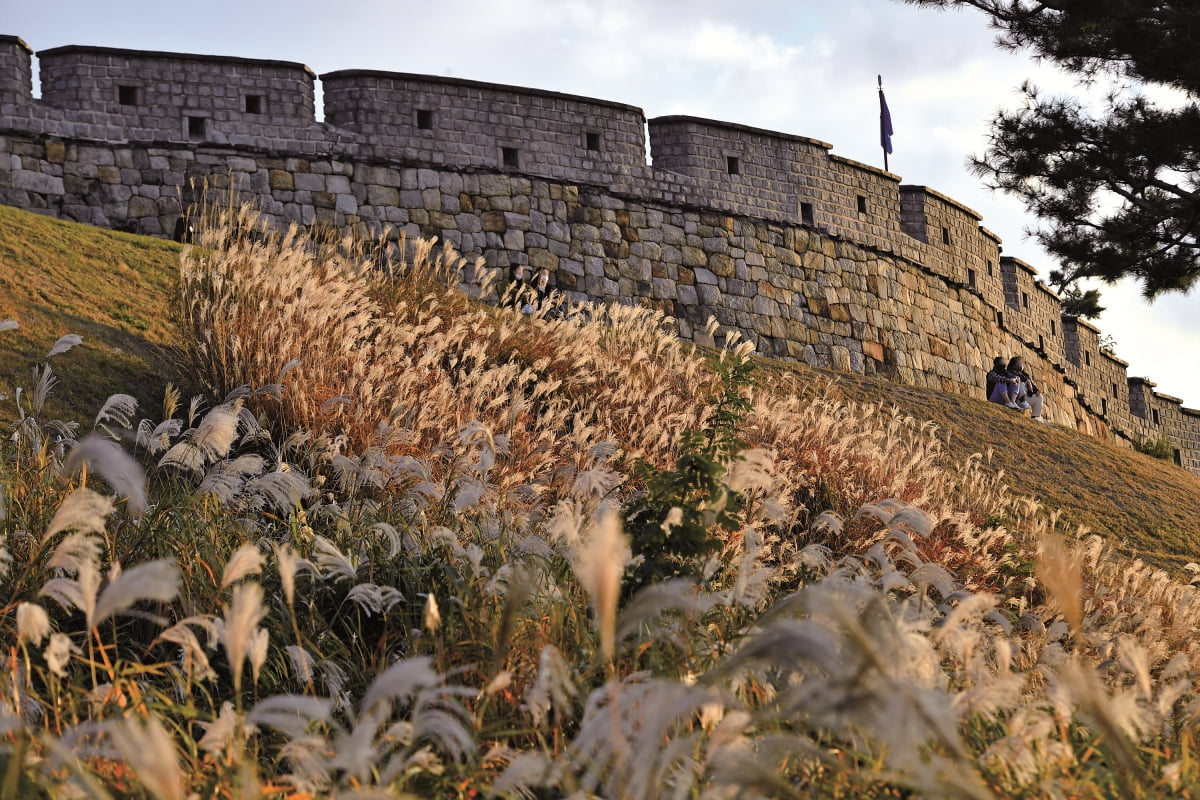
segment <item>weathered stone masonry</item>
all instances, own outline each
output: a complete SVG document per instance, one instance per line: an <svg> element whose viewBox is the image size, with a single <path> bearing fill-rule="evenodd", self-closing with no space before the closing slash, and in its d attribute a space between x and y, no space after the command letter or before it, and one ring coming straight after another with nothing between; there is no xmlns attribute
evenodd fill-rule
<svg viewBox="0 0 1200 800"><path fill-rule="evenodd" d="M377 228L441 237L499 270L516 263L550 267L555 285L570 297L654 304L676 317L682 336L700 341L709 314L753 340L760 353L976 396L993 354L1024 355L1051 399L1053 420L1122 443L1166 436L1182 466L1200 473L1200 414L1125 372L1127 364L1101 348L1099 330L1084 321L1062 316L1058 297L1038 280L1033 266L1000 255L1000 241L972 210L927 187L902 185L896 175L834 155L824 141L679 115L648 120L633 106L542 91L430 76L350 70L321 75L325 122L315 121L314 72L299 63L71 46L38 52L41 99L32 97L32 52L18 37L0 35L0 202L53 215L153 235L169 235L189 202L192 178L235 188L277 221ZM646 128L654 164L646 160Z"/></svg>

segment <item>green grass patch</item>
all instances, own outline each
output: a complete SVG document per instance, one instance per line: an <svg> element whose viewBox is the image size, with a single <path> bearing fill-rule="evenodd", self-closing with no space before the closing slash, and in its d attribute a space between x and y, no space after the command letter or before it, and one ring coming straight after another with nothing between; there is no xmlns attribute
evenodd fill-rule
<svg viewBox="0 0 1200 800"><path fill-rule="evenodd" d="M0 320L16 319L21 328L0 334L0 392L12 397L16 386L28 388L32 385L31 367L44 359L50 347L61 335L76 334L84 337L81 345L50 360L53 371L61 378L60 390L51 395L49 413L80 421L92 418L108 396L118 391L135 396L144 407L157 408L167 381L177 381L170 354L177 336L169 309L176 292L180 244L90 227L0 206Z"/></svg>

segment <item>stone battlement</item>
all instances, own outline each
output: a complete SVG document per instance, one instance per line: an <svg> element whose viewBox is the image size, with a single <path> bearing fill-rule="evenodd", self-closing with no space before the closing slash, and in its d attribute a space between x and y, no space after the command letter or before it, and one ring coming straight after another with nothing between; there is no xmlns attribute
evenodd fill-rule
<svg viewBox="0 0 1200 800"><path fill-rule="evenodd" d="M972 209L925 186L902 184L900 176L835 154L830 144L811 138L688 116L646 117L637 106L547 91L435 76L349 69L317 75L302 63L77 46L38 51L41 97L32 97L33 51L16 36L0 36L0 203L150 235L168 235L191 202L193 181L234 188L281 224L352 226L439 237L503 270L517 263L551 267L555 285L571 298L656 304L677 319L682 336L701 341L709 313L751 339L761 353L977 396L993 354L1024 355L1051 399L1055 421L1128 444L1165 436L1181 465L1200 473L1200 414L1153 390L1153 382L1126 376L1126 363L1100 347L1100 331L1085 321L1062 316L1059 297L1038 280L1035 267L1001 254L1001 241ZM323 122L316 119L314 96L319 79L324 103Z"/></svg>

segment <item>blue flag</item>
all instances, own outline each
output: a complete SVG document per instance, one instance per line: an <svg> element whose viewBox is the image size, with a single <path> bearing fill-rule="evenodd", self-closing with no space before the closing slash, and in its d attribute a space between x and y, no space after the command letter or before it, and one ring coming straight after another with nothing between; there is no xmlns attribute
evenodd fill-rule
<svg viewBox="0 0 1200 800"><path fill-rule="evenodd" d="M886 154L891 154L893 150L892 140L893 128L890 112L881 85L879 91L880 113L880 143Z"/></svg>

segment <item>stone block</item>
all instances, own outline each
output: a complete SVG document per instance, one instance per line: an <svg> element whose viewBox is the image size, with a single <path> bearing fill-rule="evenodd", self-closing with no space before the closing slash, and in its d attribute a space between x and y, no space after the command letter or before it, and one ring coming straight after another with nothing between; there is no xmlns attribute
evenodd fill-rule
<svg viewBox="0 0 1200 800"><path fill-rule="evenodd" d="M326 176L314 173L296 171L293 175L293 181L294 191L324 192L326 189Z"/></svg>
<svg viewBox="0 0 1200 800"><path fill-rule="evenodd" d="M134 196L129 199L127 209L127 216L132 219L137 219L147 217L156 217L158 213L158 207L156 201L150 198L139 196Z"/></svg>
<svg viewBox="0 0 1200 800"><path fill-rule="evenodd" d="M49 139L45 143L45 158L49 163L56 164L62 164L66 159L66 147L65 143L59 140Z"/></svg>
<svg viewBox="0 0 1200 800"><path fill-rule="evenodd" d="M707 257L707 266L716 276L728 278L734 277L735 273L735 261L730 256L719 253L713 253ZM685 257L685 266L691 266L687 261Z"/></svg>
<svg viewBox="0 0 1200 800"><path fill-rule="evenodd" d="M121 172L119 168L111 165L101 165L97 167L96 174L97 180L104 184L115 185L121 183Z"/></svg>
<svg viewBox="0 0 1200 800"><path fill-rule="evenodd" d="M400 205L400 193L397 189L385 186L375 185L367 185L367 202L373 206L378 206L387 207Z"/></svg>
<svg viewBox="0 0 1200 800"><path fill-rule="evenodd" d="M528 253L530 267L531 266L537 269L545 267L552 271L557 269L559 264L559 258L545 249L531 249Z"/></svg>
<svg viewBox="0 0 1200 800"><path fill-rule="evenodd" d="M272 190L279 191L291 191L295 189L295 185L292 173L282 170L276 169L269 171L269 185Z"/></svg>
<svg viewBox="0 0 1200 800"><path fill-rule="evenodd" d="M507 229L507 222L504 212L498 211L487 211L482 216L482 227L483 231L501 233Z"/></svg>

